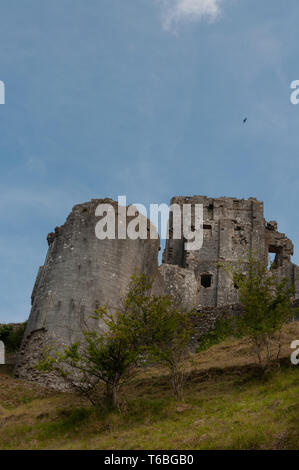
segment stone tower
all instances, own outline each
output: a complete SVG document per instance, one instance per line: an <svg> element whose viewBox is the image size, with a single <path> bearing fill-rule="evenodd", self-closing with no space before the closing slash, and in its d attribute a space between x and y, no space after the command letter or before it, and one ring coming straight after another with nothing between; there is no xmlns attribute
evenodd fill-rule
<svg viewBox="0 0 299 470"><path fill-rule="evenodd" d="M152 275L158 270L158 251L160 247L160 239L150 240L111 239L99 240L95 234L95 227L99 219L95 215L96 207L101 203L109 203L113 205L118 221L119 207L113 200L102 200L98 199L87 203L76 205L62 227L56 228L54 233L48 235L49 248L44 265L39 270L32 295L32 307L27 327L19 354L15 372L17 377L40 381L59 388L53 377L41 379L37 371L30 366L40 358L42 349L51 344L56 344L60 347L66 346L79 339L87 324L101 330L102 325L93 323L90 316L99 305L107 305L111 309L116 309L127 290L131 276L136 271ZM133 219L127 216L127 224ZM149 231L149 221L146 222Z"/></svg>
<svg viewBox="0 0 299 470"><path fill-rule="evenodd" d="M218 198L209 198L205 196L195 196L193 197L175 197L171 200L171 204L177 204L181 206L185 204L203 204L203 225L204 239L202 248L198 251L187 252L184 247L184 239L177 240L171 238L172 230L172 220L170 216L170 238L166 243L166 247L163 256L163 263L174 265L194 272L197 286L199 304L203 307L218 307L238 303L238 293L231 280L219 266L220 262L227 261L233 264L241 260L246 263L250 250L267 264L269 253L275 253L275 267L280 277L287 277L295 286L297 299L299 295L299 268L290 261L293 253L293 244L285 235L277 231L277 222L266 223L263 212L263 203L251 197L247 200L222 197Z"/></svg>

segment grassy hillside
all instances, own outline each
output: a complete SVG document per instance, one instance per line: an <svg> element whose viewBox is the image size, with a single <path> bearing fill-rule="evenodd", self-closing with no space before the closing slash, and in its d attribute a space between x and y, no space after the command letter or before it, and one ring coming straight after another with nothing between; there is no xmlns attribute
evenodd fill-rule
<svg viewBox="0 0 299 470"><path fill-rule="evenodd" d="M135 379L126 390L128 400L126 411L122 414L95 411L82 399L76 396L48 391L36 385L13 379L8 369L2 368L0 376L0 449L299 449L299 366L290 366L290 342L299 338L299 322L288 325L285 329L283 337L283 358L280 370L262 377L254 363L255 359L245 341L228 341L195 356L185 394L185 402L177 403L172 399L164 369L152 369Z"/></svg>

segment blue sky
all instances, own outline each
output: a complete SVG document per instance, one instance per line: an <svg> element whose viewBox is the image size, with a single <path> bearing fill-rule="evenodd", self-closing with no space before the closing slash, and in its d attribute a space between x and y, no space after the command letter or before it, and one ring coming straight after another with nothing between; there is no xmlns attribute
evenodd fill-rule
<svg viewBox="0 0 299 470"><path fill-rule="evenodd" d="M74 204L98 197L113 197L125 194L129 203L168 203L172 195L230 196L244 198L252 196L264 201L266 218L278 220L280 231L285 232L295 243L294 261L299 263L298 179L299 167L299 107L290 103L290 83L299 77L299 45L298 36L299 4L297 0L221 0L2 0L0 8L0 79L6 84L6 105L0 105L0 214L1 218L0 245L0 321L20 321L29 317L30 297L38 266L43 264L47 249L46 236L56 226L62 224ZM249 121L244 126L242 120L246 115Z"/></svg>

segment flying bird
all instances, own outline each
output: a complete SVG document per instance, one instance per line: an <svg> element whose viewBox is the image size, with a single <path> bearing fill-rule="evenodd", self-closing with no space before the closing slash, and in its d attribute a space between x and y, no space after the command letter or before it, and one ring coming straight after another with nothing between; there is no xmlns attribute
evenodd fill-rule
<svg viewBox="0 0 299 470"><path fill-rule="evenodd" d="M247 117L246 116L243 120L244 125L247 121Z"/></svg>

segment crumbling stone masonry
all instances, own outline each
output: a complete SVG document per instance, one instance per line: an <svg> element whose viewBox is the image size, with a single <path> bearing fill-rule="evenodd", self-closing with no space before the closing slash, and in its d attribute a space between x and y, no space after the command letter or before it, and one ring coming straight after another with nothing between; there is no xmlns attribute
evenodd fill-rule
<svg viewBox="0 0 299 470"><path fill-rule="evenodd" d="M166 243L166 248L163 255L163 263L171 264L193 272L198 292L198 299L201 307L214 308L238 303L238 292L231 280L219 266L219 263L226 261L236 264L241 260L247 262L250 251L254 253L267 264L269 253L275 253L274 265L280 278L287 277L294 284L296 291L295 299L299 298L299 268L290 261L293 253L293 244L284 234L277 231L277 223L273 221L266 223L263 213L263 203L253 198L246 200L241 200L223 197L219 198L210 198L203 196L195 196L193 197L175 197L171 200L171 204L192 204L203 204L204 216L204 221L203 225L204 237L203 247L198 251L187 252L184 248L184 239L178 240L172 239L172 220L170 216L170 238Z"/></svg>
<svg viewBox="0 0 299 470"><path fill-rule="evenodd" d="M66 346L81 338L82 330L88 325L100 329L104 326L90 319L91 313L100 305L106 305L115 310L119 305L122 297L126 294L131 276L135 270L156 276L154 291L158 293L170 293L180 298L182 303L196 306L207 313L204 325L198 325L199 333L211 325L222 310L233 313L238 310L238 292L230 278L219 267L219 262L228 261L235 263L242 259L246 263L251 249L267 264L269 253L275 253L274 265L279 277L287 277L296 289L295 299L299 299L299 268L290 261L294 245L285 235L277 231L277 223L273 221L266 223L263 213L263 203L253 198L242 200L231 198L210 198L203 196L188 197L174 197L170 204L204 204L204 244L199 251L185 251L185 239L177 240L172 238L173 229L171 216L169 223L169 239L166 243L162 265L158 268L159 239L135 240L98 240L95 235L95 226L98 220L95 215L95 209L101 203L112 203L118 215L118 204L111 200L97 200L75 206L64 225L48 235L49 250L44 265L39 270L32 295L32 308L15 370L15 376L30 380L35 380L50 387L63 388L63 383L55 377L41 375L31 366L39 359L44 348L51 344L57 344L57 349ZM147 221L149 231L151 224Z"/></svg>
<svg viewBox="0 0 299 470"><path fill-rule="evenodd" d="M135 269L139 272L144 272L152 277L158 269L158 253L160 246L160 239L132 240L98 240L95 235L95 227L99 219L95 214L96 207L101 203L113 204L118 218L118 204L110 199L98 200L75 206L64 225L48 236L49 247L44 266L40 266L32 295L32 308L15 369L16 377L36 380L52 387L61 388L61 381L53 377L42 376L31 366L39 360L43 350L53 344L61 348L81 339L82 331L87 326L101 330L104 326L89 317L99 305L107 305L111 309L118 308L122 297L126 294L130 279ZM133 218L127 217L127 225ZM148 232L150 227L148 221Z"/></svg>

